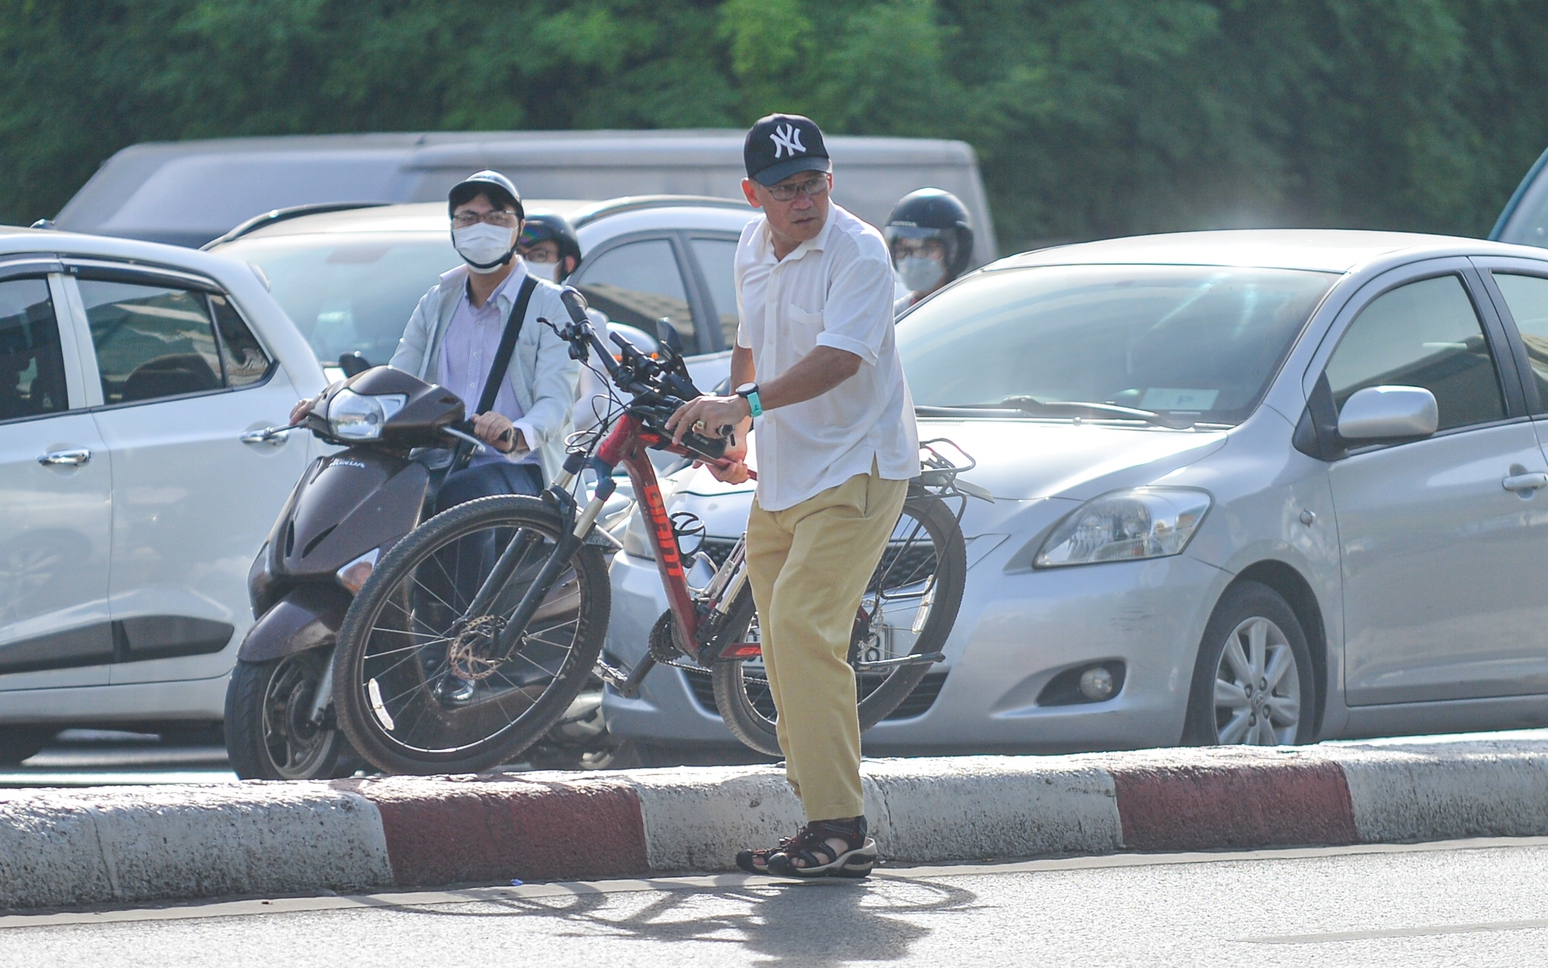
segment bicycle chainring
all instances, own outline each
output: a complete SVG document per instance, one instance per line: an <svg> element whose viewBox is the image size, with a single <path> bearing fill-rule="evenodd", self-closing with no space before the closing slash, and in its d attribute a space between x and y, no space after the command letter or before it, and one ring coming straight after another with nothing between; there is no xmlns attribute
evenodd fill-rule
<svg viewBox="0 0 1548 968"><path fill-rule="evenodd" d="M681 637L672 611L668 609L662 613L652 628L649 637L649 652L656 662L666 665L675 665L681 660L691 658L682 646Z"/></svg>

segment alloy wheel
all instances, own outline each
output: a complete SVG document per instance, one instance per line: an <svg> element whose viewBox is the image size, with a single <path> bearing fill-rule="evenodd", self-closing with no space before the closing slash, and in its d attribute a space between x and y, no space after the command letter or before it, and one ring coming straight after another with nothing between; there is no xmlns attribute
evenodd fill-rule
<svg viewBox="0 0 1548 968"><path fill-rule="evenodd" d="M1294 652L1283 630L1267 617L1255 616L1242 620L1227 637L1217 667L1214 686L1214 709L1219 744L1277 745L1294 743L1302 714L1300 677Z"/></svg>

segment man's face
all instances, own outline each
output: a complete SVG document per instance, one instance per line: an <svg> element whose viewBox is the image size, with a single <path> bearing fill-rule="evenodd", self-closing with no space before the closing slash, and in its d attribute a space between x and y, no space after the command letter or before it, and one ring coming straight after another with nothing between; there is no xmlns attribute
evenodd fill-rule
<svg viewBox="0 0 1548 968"><path fill-rule="evenodd" d="M507 205L492 202L487 195L479 194L455 208L452 215L452 225L454 229L465 229L482 223L510 230L513 238L521 229L522 221L518 219L514 210Z"/></svg>
<svg viewBox="0 0 1548 968"><path fill-rule="evenodd" d="M744 179L743 188L750 204L765 211L771 230L775 236L789 242L797 243L811 240L819 234L828 217L831 200L832 174L823 172L807 171L797 173L771 186L765 186L751 179Z"/></svg>
<svg viewBox="0 0 1548 968"><path fill-rule="evenodd" d="M892 254L895 263L907 258L925 257L944 264L946 257L946 245L939 239L916 239L901 237L894 241Z"/></svg>
<svg viewBox="0 0 1548 968"><path fill-rule="evenodd" d="M527 246L518 245L519 253L529 264L536 274L560 282L561 275L566 276L574 270L574 257L565 257L561 273L559 249L557 242L551 239L546 239Z"/></svg>

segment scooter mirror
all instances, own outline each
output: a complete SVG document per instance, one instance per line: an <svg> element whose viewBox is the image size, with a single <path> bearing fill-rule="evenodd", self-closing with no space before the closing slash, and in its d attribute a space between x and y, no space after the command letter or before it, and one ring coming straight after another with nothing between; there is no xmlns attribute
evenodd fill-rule
<svg viewBox="0 0 1548 968"><path fill-rule="evenodd" d="M346 377L351 377L370 368L372 364L358 351L341 353L338 359L338 363Z"/></svg>

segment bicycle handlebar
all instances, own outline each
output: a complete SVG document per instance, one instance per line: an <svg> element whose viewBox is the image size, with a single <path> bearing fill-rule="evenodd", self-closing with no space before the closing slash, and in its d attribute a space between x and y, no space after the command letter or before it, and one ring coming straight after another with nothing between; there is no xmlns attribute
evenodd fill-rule
<svg viewBox="0 0 1548 968"><path fill-rule="evenodd" d="M684 372L678 372L681 356L665 364L647 356L620 334L609 333L610 340L620 349L616 360L590 324L585 296L573 287L567 286L561 290L560 297L572 324L559 330L546 320L539 320L554 329L556 334L570 344L572 357L581 359L590 351L596 351L616 387L635 396L628 408L653 432L666 435L665 422L679 407L702 394ZM701 459L720 460L728 443L724 437L707 437L691 432L683 436L682 446Z"/></svg>

